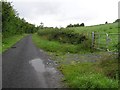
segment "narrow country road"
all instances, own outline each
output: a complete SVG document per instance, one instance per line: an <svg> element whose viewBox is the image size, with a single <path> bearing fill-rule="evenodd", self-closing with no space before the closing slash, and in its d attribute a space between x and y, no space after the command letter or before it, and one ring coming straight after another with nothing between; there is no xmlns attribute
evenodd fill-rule
<svg viewBox="0 0 120 90"><path fill-rule="evenodd" d="M18 42L11 48L4 53L3 52L2 59L2 88L57 88L61 87L60 83L60 75L59 71L56 70L52 65L52 60L50 60L50 56L49 58L42 50L36 48L32 41L32 35L29 35L27 36Z"/></svg>

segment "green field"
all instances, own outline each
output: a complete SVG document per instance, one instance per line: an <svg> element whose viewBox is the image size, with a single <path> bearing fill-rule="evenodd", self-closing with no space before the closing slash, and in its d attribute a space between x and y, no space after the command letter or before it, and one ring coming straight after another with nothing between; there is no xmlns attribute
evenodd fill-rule
<svg viewBox="0 0 120 90"><path fill-rule="evenodd" d="M94 32L105 33L118 33L118 23L112 23L108 24L98 25L92 26L82 27L78 27L68 28L71 29L75 30L75 32L79 33L83 32L81 33L87 33L85 32L89 33L93 32L94 30Z"/></svg>
<svg viewBox="0 0 120 90"><path fill-rule="evenodd" d="M118 32L118 23L112 23L110 24L98 25L86 27L71 28L69 28L76 31L74 32L81 33L87 33L90 37L91 38L92 38L91 35L92 32L97 33L95 42L96 46L96 47L101 48L107 48L104 46L106 46L106 32L109 36L110 41L109 41L107 49L108 47L109 50L113 51L117 51L118 49L117 50L118 38L118 34L117 36Z"/></svg>

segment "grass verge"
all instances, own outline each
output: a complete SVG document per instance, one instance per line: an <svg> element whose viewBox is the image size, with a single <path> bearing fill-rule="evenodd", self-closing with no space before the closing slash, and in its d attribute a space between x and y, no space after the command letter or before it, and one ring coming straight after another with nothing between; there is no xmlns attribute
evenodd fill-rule
<svg viewBox="0 0 120 90"><path fill-rule="evenodd" d="M34 43L38 46L37 47L44 49L45 51L54 52L61 53L59 52L66 53L85 53L90 52L90 49L86 49L88 48L84 49L84 47L83 49L84 45L76 45L65 43L61 43L57 41L51 41L44 39L38 35L37 34L33 34L32 38Z"/></svg>
<svg viewBox="0 0 120 90"><path fill-rule="evenodd" d="M0 52L3 52L10 48L12 46L21 39L28 34L22 34L24 35L20 35L10 36L12 37L2 39L2 47L1 45L2 48Z"/></svg>

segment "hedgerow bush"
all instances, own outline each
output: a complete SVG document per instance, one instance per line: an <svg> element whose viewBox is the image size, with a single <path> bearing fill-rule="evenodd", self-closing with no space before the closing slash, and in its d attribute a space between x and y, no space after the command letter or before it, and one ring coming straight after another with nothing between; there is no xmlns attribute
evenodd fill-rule
<svg viewBox="0 0 120 90"><path fill-rule="evenodd" d="M85 35L82 33L83 34L76 33L72 30L66 29L53 29L49 28L51 29L48 28L46 29L40 30L38 31L38 35L45 37L49 40L51 41L52 40L58 41L62 43L78 44L82 44L81 43L89 40L89 37Z"/></svg>

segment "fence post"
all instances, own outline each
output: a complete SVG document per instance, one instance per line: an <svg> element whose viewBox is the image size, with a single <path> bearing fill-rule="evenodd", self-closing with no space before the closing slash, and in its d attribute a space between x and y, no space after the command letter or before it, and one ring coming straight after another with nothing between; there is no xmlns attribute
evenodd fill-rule
<svg viewBox="0 0 120 90"><path fill-rule="evenodd" d="M106 33L106 50L109 51L108 47L109 41L109 34Z"/></svg>

